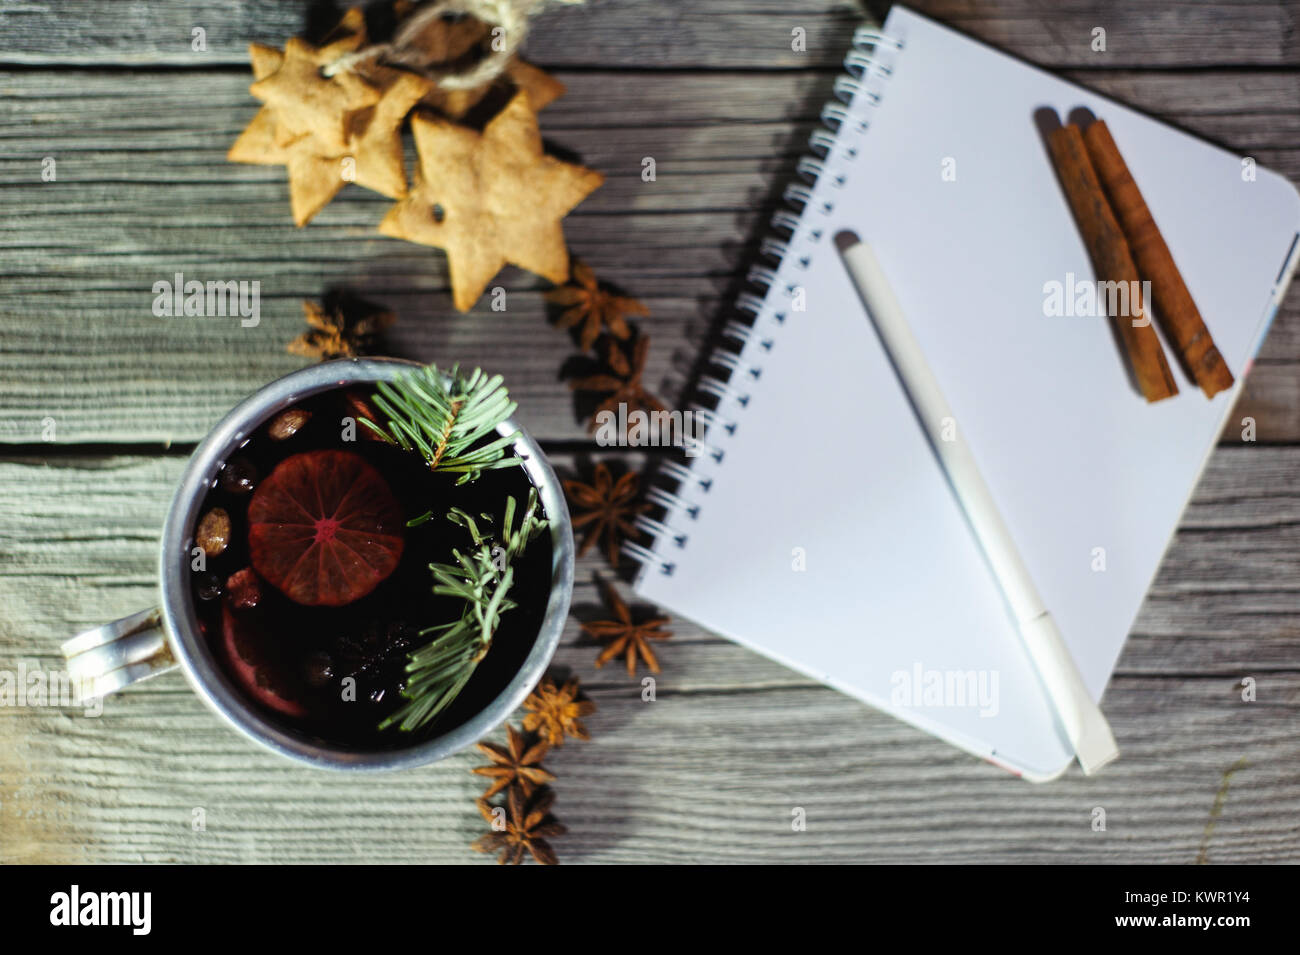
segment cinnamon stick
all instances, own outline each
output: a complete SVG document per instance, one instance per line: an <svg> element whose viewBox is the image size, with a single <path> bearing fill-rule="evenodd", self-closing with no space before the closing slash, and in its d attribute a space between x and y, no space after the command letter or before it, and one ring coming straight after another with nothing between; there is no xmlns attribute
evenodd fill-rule
<svg viewBox="0 0 1300 955"><path fill-rule="evenodd" d="M1212 338L1161 234L1105 123L1097 120L1083 134L1090 159L1120 223L1142 276L1149 281L1158 319L1188 372L1209 399L1232 386L1234 379Z"/></svg>
<svg viewBox="0 0 1300 955"><path fill-rule="evenodd" d="M1159 340L1146 315L1137 269L1125 237L1093 168L1079 126L1070 124L1049 132L1048 143L1053 161L1075 219L1089 252L1099 281L1125 283L1128 293L1129 315L1111 314L1132 367L1141 393L1149 403L1176 395L1178 391ZM1098 302L1104 300L1099 291Z"/></svg>

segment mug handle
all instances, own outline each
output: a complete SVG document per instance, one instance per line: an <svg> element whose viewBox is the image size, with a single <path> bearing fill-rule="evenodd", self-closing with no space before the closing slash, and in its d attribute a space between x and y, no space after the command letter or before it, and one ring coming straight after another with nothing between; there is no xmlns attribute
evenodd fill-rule
<svg viewBox="0 0 1300 955"><path fill-rule="evenodd" d="M155 608L136 613L79 634L61 645L70 677L81 702L105 696L132 684L176 668L178 664L167 643L160 610Z"/></svg>

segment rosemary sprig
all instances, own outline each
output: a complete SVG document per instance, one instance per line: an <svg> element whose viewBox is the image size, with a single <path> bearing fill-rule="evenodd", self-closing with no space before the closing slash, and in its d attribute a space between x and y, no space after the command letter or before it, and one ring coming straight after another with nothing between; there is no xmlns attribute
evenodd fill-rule
<svg viewBox="0 0 1300 955"><path fill-rule="evenodd" d="M476 443L493 433L518 407L510 398L500 376L489 377L477 368L468 376L461 375L457 364L445 378L433 364L400 376L392 382L380 382L373 400L376 408L388 418L388 431L366 419L362 419L364 425L387 439L396 441L404 450L418 450L432 470L459 474L458 485L477 479L484 470L514 466L521 462L517 455L506 456L506 450L520 436L518 431L476 447Z"/></svg>
<svg viewBox="0 0 1300 955"><path fill-rule="evenodd" d="M513 526L518 503L513 496L507 498L498 537L492 538L492 517L483 513L478 520L459 508L450 509L447 519L468 530L473 545L467 554L453 549L455 564L431 564L435 594L459 597L466 602L459 620L420 631L422 636L432 635L430 642L411 652L406 669L408 679L403 695L408 701L379 725L381 730L397 724L404 732L421 728L436 718L459 695L490 648L503 613L517 606L507 595L514 581L514 560L522 554L529 542L548 526L548 521L537 517L537 492L530 488L526 507L517 528Z"/></svg>

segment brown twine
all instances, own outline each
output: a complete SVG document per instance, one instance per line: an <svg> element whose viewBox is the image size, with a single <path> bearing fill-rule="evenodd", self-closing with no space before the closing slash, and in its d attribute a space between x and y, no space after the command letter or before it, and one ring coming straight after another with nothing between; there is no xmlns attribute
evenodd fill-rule
<svg viewBox="0 0 1300 955"><path fill-rule="evenodd" d="M442 88L449 90L477 88L495 79L507 66L528 32L528 18L549 3L580 4L585 0L433 0L402 21L390 42L373 45L343 56L322 68L322 75L329 77L341 72L354 72L363 65L374 61L415 71L432 79ZM494 38L492 52L463 73L440 73L429 70L415 41L421 32L435 20L449 13L470 15L491 26L503 29L500 39Z"/></svg>

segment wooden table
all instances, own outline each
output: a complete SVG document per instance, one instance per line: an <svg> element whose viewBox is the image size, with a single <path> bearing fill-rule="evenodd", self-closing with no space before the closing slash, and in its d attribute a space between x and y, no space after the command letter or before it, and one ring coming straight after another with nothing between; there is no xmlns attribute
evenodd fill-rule
<svg viewBox="0 0 1300 955"><path fill-rule="evenodd" d="M304 230L291 226L282 169L228 164L224 151L254 112L244 48L250 39L278 45L306 24L305 4L268 0L204 0L112 5L68 0L0 5L0 243L0 669L59 665L58 644L69 635L155 601L155 542L170 492L195 442L240 396L304 363L283 348L301 329L300 301L344 286L398 311L392 354L484 365L506 374L525 423L564 468L595 452L559 371L577 347L547 324L540 279L509 269L509 311L452 312L442 254L376 234L387 200L350 187ZM593 669L596 650L571 620L555 663L578 674L601 709L588 722L594 738L553 752L564 861L1297 861L1300 851L1300 310L1294 293L1280 314L1145 605L1103 702L1125 754L1106 774L1034 787L684 621L675 621L654 704L617 668ZM646 380L673 398L735 294L826 99L862 7L842 0L594 0L585 8L557 8L537 21L527 52L568 84L569 94L542 114L545 137L610 178L566 223L570 246L602 275L648 302L654 347ZM97 720L70 708L0 709L0 860L122 862L488 861L466 847L480 830L472 752L414 772L361 779L298 769L227 731L174 672L110 700ZM1300 3L1150 3L933 0L916 4L934 17L1300 179ZM158 319L151 314L152 283L175 274L261 281L263 321L254 329L226 319ZM576 613L595 612L594 555L579 562ZM1240 419L1255 418L1259 440L1242 442ZM1090 50L1095 26L1107 30L1107 52ZM807 52L791 51L793 28L806 29ZM644 156L656 158L657 181L641 180ZM1257 682L1257 702L1242 702L1242 678ZM807 831L792 832L793 808L807 811ZM42 181L44 158L55 159L56 181ZM1106 831L1093 830L1095 807L1105 809Z"/></svg>

